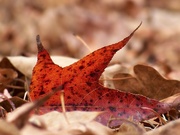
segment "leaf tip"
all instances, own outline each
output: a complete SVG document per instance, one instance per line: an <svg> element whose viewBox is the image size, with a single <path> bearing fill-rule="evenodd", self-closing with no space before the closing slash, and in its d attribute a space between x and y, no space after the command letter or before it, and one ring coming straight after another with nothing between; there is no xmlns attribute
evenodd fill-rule
<svg viewBox="0 0 180 135"><path fill-rule="evenodd" d="M142 24L142 20L140 23L136 28L130 35L130 37L133 36L133 35L139 28Z"/></svg>
<svg viewBox="0 0 180 135"><path fill-rule="evenodd" d="M37 45L38 51L39 52L43 51L44 49L44 47L43 46L39 35L37 35L36 38Z"/></svg>

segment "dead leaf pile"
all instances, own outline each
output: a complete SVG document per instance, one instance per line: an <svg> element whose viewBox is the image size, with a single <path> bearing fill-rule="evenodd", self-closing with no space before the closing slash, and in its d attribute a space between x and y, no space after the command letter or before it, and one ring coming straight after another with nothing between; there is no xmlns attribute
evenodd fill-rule
<svg viewBox="0 0 180 135"><path fill-rule="evenodd" d="M134 68L135 77L127 73L123 74L118 72L128 72L128 69L119 65L115 65L106 69L104 73L103 72L108 63L107 62L98 68L99 64L105 60L109 61L115 52L119 50L113 47L116 46L124 46L132 35L131 35L118 43L100 49L80 60L66 58L60 57L67 62L65 63L58 63L64 67L67 77L61 73L57 76L59 71L64 70L59 65L54 64L46 50L43 47L39 39L38 40L38 61L34 69L34 72L32 78L36 79L31 82L31 90L30 92L35 90L34 83L37 83L37 89L41 95L37 95L37 101L30 103L18 97L8 97L1 102L0 104L5 112L1 111L1 115L5 118L0 121L0 134L20 134L24 135L33 134L81 134L90 134L94 135L99 134L107 135L118 134L135 134L139 135L154 134L154 133L159 134L167 129L164 127L155 120L149 123L145 121L141 124L137 121L149 120L152 117L158 117L160 122L164 123L167 127L172 127L172 132L177 133L177 129L172 126L180 125L179 124L178 120L169 122L171 124L165 124L163 118L159 115L162 113L168 113L171 119L177 119L178 117L179 104L180 100L179 91L179 81L175 80L168 80L163 78L156 70L149 66L141 65L135 65ZM109 94L114 98L101 97L105 99L98 98L94 104L84 104L85 102L81 104L76 104L79 99L75 94L81 94L76 91L83 88L88 90L89 79L94 83L89 86L94 90L85 95L84 101L90 101L96 98L94 92L99 90L101 87L101 92L106 92L105 95ZM78 73L75 70L77 66L79 68L86 65L82 64L86 62L89 67L85 67L85 72L90 73L88 77L96 78L95 82L88 78L87 82L83 82L80 78L86 78L81 76L74 82L76 85L72 82L68 85L71 73L76 73L73 77ZM17 69L12 66L6 57L1 63L6 63L6 65L10 65L11 68L7 70L2 70L2 79L4 77L10 82L15 78L22 75ZM54 110L61 110L59 96L57 91L61 91L63 90L65 94L65 107L69 112L62 113L53 111ZM97 85L102 72L105 80L100 80L100 82L107 83L109 87L108 81L111 81L111 87L125 91L125 92L106 88ZM103 53L106 49L106 58L99 61L97 66L95 63L89 65L93 58L101 54L103 58ZM70 87L76 88L71 91L75 97L72 105L71 100L68 101L70 95L67 92ZM145 127L152 128L156 126L162 126L162 131L160 130L147 132ZM29 58L18 57L12 58L8 58L13 61L23 58L21 62ZM49 87L49 94L42 93L42 90L45 90L48 85ZM50 82L46 81L46 73L48 78L54 78L54 81ZM107 59L108 49L111 53L112 49L116 49ZM97 75L92 75L92 71L98 69ZM12 130L3 129L7 124ZM36 111L39 113L46 113L43 115L35 115ZM43 71L48 70L53 68L52 73ZM118 103L117 100L121 100L122 98L124 103ZM126 115L119 115L124 111L126 111ZM44 78L36 78L42 74ZM32 58L28 64L33 64ZM63 84L65 77L68 80ZM68 70L70 66L75 69ZM87 97L93 92L93 96ZM116 106L124 106L122 109ZM140 94L142 95L135 95L130 93ZM43 103L46 106L40 107ZM107 115L106 110L111 115ZM69 67L65 65L71 64ZM31 69L31 65L27 67ZM140 107L136 105L140 103ZM31 93L30 94L31 98L33 97ZM114 130L108 127L115 128ZM104 104L108 102L107 106ZM72 111L74 110L81 110L79 111ZM99 122L103 123L104 125L100 124ZM80 71L84 74L83 70ZM60 83L57 82L61 79ZM81 83L80 87L77 86ZM161 99L164 101L159 102ZM16 66L18 67L18 61ZM63 79L60 78L63 75ZM42 83L39 82L42 79ZM42 87L44 89L38 89ZM122 119L124 118L130 118L128 119Z"/></svg>
<svg viewBox="0 0 180 135"><path fill-rule="evenodd" d="M0 60L0 135L30 135L34 134L51 135L58 135L60 134L71 135L166 135L179 134L180 120L179 122L180 100L180 57L179 38L180 32L179 23L179 14L180 8L177 0L173 0L170 2L154 1L156 0L148 1L143 0L137 1L130 0L126 1L82 1L78 0L72 1L52 1L48 0L32 1L18 1L15 3L11 0L9 1L0 1ZM81 37L88 43L91 53L83 58L81 57L90 52L83 45L83 48L76 37ZM38 55L31 57L25 57L35 55L34 38L37 32L42 36L43 45L38 35L37 37ZM143 22L142 28L137 31L141 24L128 36L119 42L119 39L131 32L135 25L141 21ZM119 50L125 46L129 41L129 45L120 51ZM110 45L104 46L114 42L118 42ZM66 55L64 56L55 56L57 55Z"/></svg>

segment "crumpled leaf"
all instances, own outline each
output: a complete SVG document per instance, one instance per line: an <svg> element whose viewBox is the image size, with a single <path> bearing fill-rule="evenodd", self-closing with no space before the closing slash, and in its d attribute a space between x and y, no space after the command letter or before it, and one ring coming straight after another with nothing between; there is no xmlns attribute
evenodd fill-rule
<svg viewBox="0 0 180 135"><path fill-rule="evenodd" d="M163 99L178 93L180 92L180 81L176 80L168 80L164 78L153 68L149 66L139 64L134 66L134 72L136 76L136 77L131 76L133 75L127 74L123 74L121 73L114 76L114 78L117 78L130 77L130 78L119 80L114 81L115 88L125 91L132 92L132 93L141 94L147 96L147 97L159 100Z"/></svg>
<svg viewBox="0 0 180 135"><path fill-rule="evenodd" d="M121 41L117 43L107 46L93 52L80 60L69 66L63 68L53 63L48 53L44 48L41 43L39 37L37 37L38 51L38 60L36 65L33 70L33 74L30 86L30 96L33 101L40 98L49 92L60 87L64 90L65 99L65 103L67 111L75 110L92 111L103 111L105 112L96 119L96 120L106 125L111 116L117 118L117 117L126 118L133 116L134 119L140 121L155 116L155 114L149 109L142 109L145 107L153 109L159 113L163 113L170 109L169 104L161 103L155 100L150 99L140 95L136 95L129 93L122 92L117 90L106 88L99 84L98 80L104 70L105 69L115 53L120 49L127 43L139 26L130 34L130 35ZM61 104L59 98L61 91L59 91L52 96L45 104L45 108L50 105L51 110L61 110Z"/></svg>

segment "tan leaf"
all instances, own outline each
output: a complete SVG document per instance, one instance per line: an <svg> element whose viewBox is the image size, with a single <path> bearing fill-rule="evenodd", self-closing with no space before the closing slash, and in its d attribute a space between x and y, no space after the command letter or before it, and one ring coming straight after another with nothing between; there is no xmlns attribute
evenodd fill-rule
<svg viewBox="0 0 180 135"><path fill-rule="evenodd" d="M40 116L37 116L35 115L30 118L30 121L33 122L33 121L35 122L39 119L41 121L46 125L47 129L51 130L55 130L67 128L69 127L69 124L78 123L88 123L97 117L101 112L86 112L78 111L66 112L67 120L66 119L63 113L57 112L58 111L53 111L51 112L50 112Z"/></svg>
<svg viewBox="0 0 180 135"><path fill-rule="evenodd" d="M32 70L36 63L37 59L36 57L31 57L15 56L10 56L12 57L8 57L8 58L14 66L26 76L30 78L31 78L32 72ZM78 59L68 57L58 56L52 56L53 61L60 66L64 67L73 63L77 61Z"/></svg>
<svg viewBox="0 0 180 135"><path fill-rule="evenodd" d="M20 133L18 130L13 124L9 123L4 120L0 119L0 135L19 135Z"/></svg>
<svg viewBox="0 0 180 135"><path fill-rule="evenodd" d="M43 128L39 128L30 124L26 125L21 131L21 134L24 135L30 135L34 134L34 135L38 134L45 135L76 135L112 135L113 133L113 131L107 127L97 122L93 121L92 121L88 123L74 123L70 124L64 129L60 129L48 130ZM48 126L50 126L49 124Z"/></svg>

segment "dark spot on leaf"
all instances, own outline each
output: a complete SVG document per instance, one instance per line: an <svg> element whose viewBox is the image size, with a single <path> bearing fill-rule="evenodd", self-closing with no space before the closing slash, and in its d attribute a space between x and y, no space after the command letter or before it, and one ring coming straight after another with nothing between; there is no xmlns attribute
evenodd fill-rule
<svg viewBox="0 0 180 135"><path fill-rule="evenodd" d="M118 113L118 116L122 116L126 114L124 109L122 112Z"/></svg>
<svg viewBox="0 0 180 135"><path fill-rule="evenodd" d="M96 76L97 75L93 72L91 72L90 75L92 77Z"/></svg>
<svg viewBox="0 0 180 135"><path fill-rule="evenodd" d="M114 53L118 51L120 49L114 49L113 52Z"/></svg>
<svg viewBox="0 0 180 135"><path fill-rule="evenodd" d="M140 98L136 96L135 98L139 101L140 101Z"/></svg>
<svg viewBox="0 0 180 135"><path fill-rule="evenodd" d="M78 68L81 70L85 67L82 65Z"/></svg>
<svg viewBox="0 0 180 135"><path fill-rule="evenodd" d="M109 107L110 111L115 112L116 112L116 108L112 106Z"/></svg>
<svg viewBox="0 0 180 135"><path fill-rule="evenodd" d="M121 104L123 101L123 99L120 99Z"/></svg>
<svg viewBox="0 0 180 135"><path fill-rule="evenodd" d="M42 95L46 93L44 91L40 91L39 95Z"/></svg>
<svg viewBox="0 0 180 135"><path fill-rule="evenodd" d="M146 114L146 111L144 110L141 112L144 114Z"/></svg>
<svg viewBox="0 0 180 135"><path fill-rule="evenodd" d="M154 108L154 111L157 112L158 112L158 108Z"/></svg>
<svg viewBox="0 0 180 135"><path fill-rule="evenodd" d="M99 69L95 69L95 73L96 71L97 73L101 71Z"/></svg>
<svg viewBox="0 0 180 135"><path fill-rule="evenodd" d="M43 57L45 60L46 56L45 54L41 54L40 57Z"/></svg>
<svg viewBox="0 0 180 135"><path fill-rule="evenodd" d="M58 110L59 108L59 107L55 105L53 109L54 110Z"/></svg>
<svg viewBox="0 0 180 135"><path fill-rule="evenodd" d="M9 76L7 74L3 74L2 73L3 77L7 78Z"/></svg>
<svg viewBox="0 0 180 135"><path fill-rule="evenodd" d="M50 83L51 81L52 80L48 79L44 81L46 83Z"/></svg>
<svg viewBox="0 0 180 135"><path fill-rule="evenodd" d="M90 82L86 82L87 85L90 86L93 84Z"/></svg>
<svg viewBox="0 0 180 135"><path fill-rule="evenodd" d="M105 111L105 108L101 108L101 111Z"/></svg>
<svg viewBox="0 0 180 135"><path fill-rule="evenodd" d="M90 99L90 102L93 102L93 99Z"/></svg>
<svg viewBox="0 0 180 135"><path fill-rule="evenodd" d="M90 66L94 64L94 62L91 62L87 63L88 66Z"/></svg>

